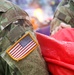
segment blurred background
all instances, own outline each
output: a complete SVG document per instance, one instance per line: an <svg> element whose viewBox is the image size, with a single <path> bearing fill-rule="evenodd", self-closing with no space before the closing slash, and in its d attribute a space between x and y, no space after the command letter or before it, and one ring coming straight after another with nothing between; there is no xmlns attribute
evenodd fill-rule
<svg viewBox="0 0 74 75"><path fill-rule="evenodd" d="M53 15L57 6L60 2L62 0L8 0L11 1L13 3L17 5L28 13L31 19L31 22L35 31L41 28L51 25L50 24L51 19L52 21ZM49 27L47 27L47 28L48 28Z"/></svg>
<svg viewBox="0 0 74 75"><path fill-rule="evenodd" d="M12 2L15 4L19 5L23 10L26 10L30 15L33 15L33 12L35 9L40 7L46 15L47 14L49 16L53 15L54 12L57 6L61 0L8 0ZM30 11L32 11L30 12ZM31 13L32 12L32 13Z"/></svg>

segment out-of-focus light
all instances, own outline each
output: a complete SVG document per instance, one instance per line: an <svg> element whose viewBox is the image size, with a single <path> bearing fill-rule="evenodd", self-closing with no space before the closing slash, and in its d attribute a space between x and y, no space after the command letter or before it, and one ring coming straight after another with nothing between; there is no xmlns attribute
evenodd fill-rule
<svg viewBox="0 0 74 75"><path fill-rule="evenodd" d="M42 9L38 8L36 10L35 8L34 15L40 22L43 22L44 20L43 16L44 18Z"/></svg>

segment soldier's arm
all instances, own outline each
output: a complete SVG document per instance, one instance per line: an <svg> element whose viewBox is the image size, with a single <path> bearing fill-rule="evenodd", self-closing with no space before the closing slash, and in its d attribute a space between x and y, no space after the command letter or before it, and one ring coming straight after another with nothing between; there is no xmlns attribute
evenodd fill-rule
<svg viewBox="0 0 74 75"><path fill-rule="evenodd" d="M60 15L58 11L59 10L63 10L60 8L68 3L68 1L66 0L62 0L57 7L55 12L53 20L51 21L50 30L51 34L53 30L58 26L59 26L62 21L63 20L65 19L61 17L63 17L63 16ZM61 21L58 17L60 17L63 19Z"/></svg>
<svg viewBox="0 0 74 75"><path fill-rule="evenodd" d="M52 33L55 28L60 25L61 21L57 18L56 17L54 18L53 19L50 26L50 32Z"/></svg>
<svg viewBox="0 0 74 75"><path fill-rule="evenodd" d="M0 75L4 75L4 69L5 71L4 67L3 62L0 56Z"/></svg>
<svg viewBox="0 0 74 75"><path fill-rule="evenodd" d="M8 64L0 57L0 75L11 75Z"/></svg>

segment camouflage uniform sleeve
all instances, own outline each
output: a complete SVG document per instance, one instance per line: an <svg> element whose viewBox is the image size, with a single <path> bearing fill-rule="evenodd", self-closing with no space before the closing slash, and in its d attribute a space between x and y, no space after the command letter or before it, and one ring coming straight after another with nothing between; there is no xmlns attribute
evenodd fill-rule
<svg viewBox="0 0 74 75"><path fill-rule="evenodd" d="M3 68L4 65L0 56L0 75L4 75L4 66Z"/></svg>
<svg viewBox="0 0 74 75"><path fill-rule="evenodd" d="M35 35L33 31L32 26L30 22L28 14L17 6L8 2L7 3L5 2L6 3L1 6L4 8L7 6L6 10L7 8L6 12L2 13L2 15L0 17L1 17L0 26L1 34L0 33L1 39L1 44L0 46L2 50L1 55L1 57L7 62L4 65L6 66L2 66L3 70L1 68L1 72L4 73L0 75L25 75L23 74L28 75L49 75L46 65L46 64L40 52L40 48ZM11 53L14 54L18 51L18 56L21 54L21 55L19 59L19 61L17 57L15 61L15 57L14 60L12 56L9 56L12 54L8 54L7 51L10 52L7 50L11 48L9 47L11 47L15 44L17 44L17 49L12 49L16 52ZM16 54L14 57L17 56ZM1 35L2 33L4 35ZM9 7L11 6L11 8ZM21 53L22 53L23 53L22 55ZM10 3L10 6L9 5Z"/></svg>
<svg viewBox="0 0 74 75"><path fill-rule="evenodd" d="M8 64L0 57L0 75L11 75L10 72Z"/></svg>
<svg viewBox="0 0 74 75"><path fill-rule="evenodd" d="M55 15L57 11L57 9L58 9L65 4L65 0L62 0L57 7L55 13L54 12L54 17L52 21L51 20L50 32L52 32L55 28L57 26L60 24L60 20L56 17L58 16L55 16Z"/></svg>
<svg viewBox="0 0 74 75"><path fill-rule="evenodd" d="M59 5L57 6L55 13L54 13L54 17L51 23L51 26L50 26L50 32L52 32L56 27L59 26L61 22L64 22L67 23L70 20L68 19L69 18L69 16L65 16L68 15L68 13L67 10L66 10L65 5L67 5L68 4L68 0L63 0L59 3ZM66 19L66 17L68 17L68 18ZM62 12L62 11L64 11ZM65 14L66 13L66 14ZM68 19L68 20L67 19Z"/></svg>
<svg viewBox="0 0 74 75"><path fill-rule="evenodd" d="M8 65L4 59L0 57L0 75L21 75L18 71L16 72Z"/></svg>

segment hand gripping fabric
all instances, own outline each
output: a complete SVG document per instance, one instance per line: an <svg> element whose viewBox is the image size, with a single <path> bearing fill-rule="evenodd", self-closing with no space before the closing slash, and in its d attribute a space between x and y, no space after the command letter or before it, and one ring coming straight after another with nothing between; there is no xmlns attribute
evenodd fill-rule
<svg viewBox="0 0 74 75"><path fill-rule="evenodd" d="M37 34L37 38L41 48L42 54L44 58L47 63L49 71L53 74L51 75L74 75L74 28L70 28L68 29L64 29L60 30L55 34L49 37L45 35L38 33Z"/></svg>

